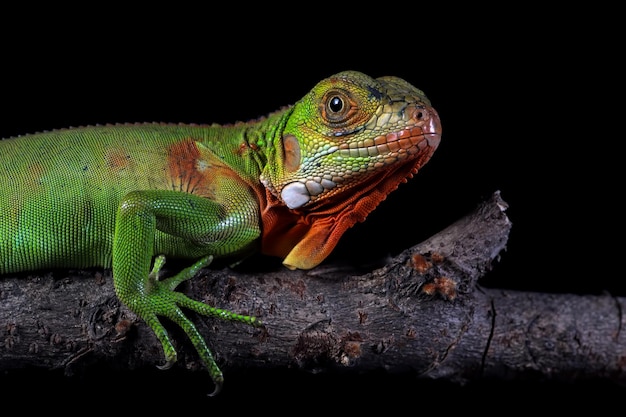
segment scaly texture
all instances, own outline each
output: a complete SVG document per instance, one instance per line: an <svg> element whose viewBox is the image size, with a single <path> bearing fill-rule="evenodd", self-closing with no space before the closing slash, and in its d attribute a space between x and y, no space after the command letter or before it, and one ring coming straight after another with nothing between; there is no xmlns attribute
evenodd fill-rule
<svg viewBox="0 0 626 417"><path fill-rule="evenodd" d="M163 345L167 368L176 361L176 352L158 316L169 318L186 332L208 369L219 392L224 379L204 339L180 308L190 309L204 315L261 326L259 319L211 307L175 291L176 286L192 277L215 257L239 259L254 250L282 258L288 268L313 268L326 258L347 229L367 216L392 190L419 170L430 158L440 142L441 130L438 116L421 90L396 77L372 78L359 72L345 71L320 82L296 104L258 120L230 125L136 124L92 126L39 133L0 141L0 267L0 274L56 267L112 267L116 293L121 301L148 324ZM160 279L159 272L167 256L192 259L196 262L173 277Z"/></svg>

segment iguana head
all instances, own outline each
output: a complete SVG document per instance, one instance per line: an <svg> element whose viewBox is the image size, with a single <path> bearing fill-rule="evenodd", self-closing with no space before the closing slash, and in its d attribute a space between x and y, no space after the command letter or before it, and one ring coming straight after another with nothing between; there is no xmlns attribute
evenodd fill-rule
<svg viewBox="0 0 626 417"><path fill-rule="evenodd" d="M347 71L335 75L320 82L301 100L295 105L276 147L276 158L267 165L262 177L263 184L291 209L305 208L323 200L331 201L346 198L345 193L359 194L353 188L361 188L365 182L393 175L399 166L412 166L412 174L426 163L439 144L441 133L441 127L438 115L423 92L401 79L394 77L383 77L374 79L364 74L352 71Z"/></svg>
<svg viewBox="0 0 626 417"><path fill-rule="evenodd" d="M438 115L423 92L402 79L394 77L372 78L359 72L347 71L332 76L320 82L290 109L283 129L268 150L268 162L260 179L276 201L299 216L297 222L280 233L292 233L290 246L272 252L289 254L284 262L289 266L302 268L311 263L301 258L319 252L316 262L328 254L341 234L356 222L364 220L368 213L402 182L417 172L430 158L440 142L441 127ZM268 218L266 223L278 224L279 220ZM265 240L276 245L277 236Z"/></svg>

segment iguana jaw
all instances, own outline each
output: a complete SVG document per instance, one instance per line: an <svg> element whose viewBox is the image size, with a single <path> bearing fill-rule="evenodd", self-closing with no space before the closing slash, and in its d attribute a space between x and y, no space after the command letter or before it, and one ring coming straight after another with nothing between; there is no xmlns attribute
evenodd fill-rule
<svg viewBox="0 0 626 417"><path fill-rule="evenodd" d="M379 175L383 176L395 171L393 165L415 164L414 173L426 163L439 144L441 136L441 125L439 117L435 109L429 106L417 105L409 105L404 111L411 121L401 129L361 140L343 142L337 146L328 148L325 153L308 162L310 165L331 166L337 167L320 175L308 175L304 178L285 184L280 191L280 199L291 209L296 209L339 193L341 189L349 188L369 181L370 177ZM291 148L297 146L297 142L289 144ZM362 138L364 132L358 132ZM366 124L364 131L369 129Z"/></svg>

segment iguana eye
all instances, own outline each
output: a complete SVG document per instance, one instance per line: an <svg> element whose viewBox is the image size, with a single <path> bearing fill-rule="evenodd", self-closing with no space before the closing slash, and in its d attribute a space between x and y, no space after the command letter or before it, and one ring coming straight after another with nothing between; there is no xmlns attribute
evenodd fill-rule
<svg viewBox="0 0 626 417"><path fill-rule="evenodd" d="M331 112L339 113L343 108L344 104L342 98L338 96L334 96L329 100L328 107Z"/></svg>
<svg viewBox="0 0 626 417"><path fill-rule="evenodd" d="M331 90L324 95L320 106L322 116L329 124L343 124L349 122L358 110L359 106L351 97L347 92L340 90Z"/></svg>

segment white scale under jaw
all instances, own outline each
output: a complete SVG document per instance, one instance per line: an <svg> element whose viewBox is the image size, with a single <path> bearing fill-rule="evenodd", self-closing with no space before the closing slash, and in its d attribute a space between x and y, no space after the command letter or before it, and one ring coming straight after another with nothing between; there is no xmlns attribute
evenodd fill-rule
<svg viewBox="0 0 626 417"><path fill-rule="evenodd" d="M312 196L316 196L326 191L334 188L337 186L336 182L326 179L321 179L320 183L313 180L308 180L305 182L294 182L286 185L281 192L281 197L284 203L291 209L295 209L300 207L309 202Z"/></svg>

